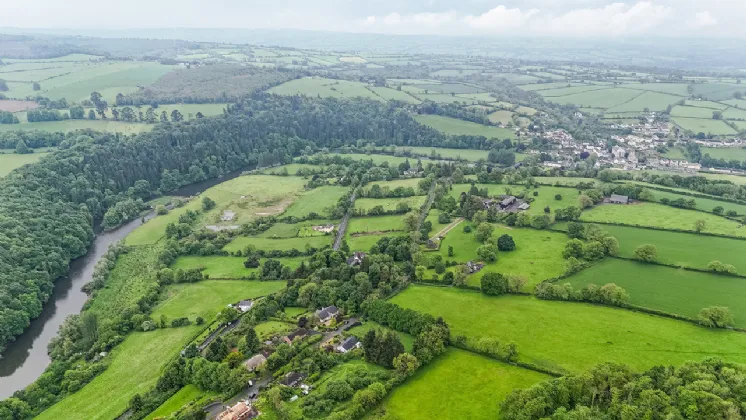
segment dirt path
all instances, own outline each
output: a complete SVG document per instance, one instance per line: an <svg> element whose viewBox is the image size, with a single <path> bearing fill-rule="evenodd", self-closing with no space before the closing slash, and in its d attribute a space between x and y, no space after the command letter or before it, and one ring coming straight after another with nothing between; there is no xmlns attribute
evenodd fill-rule
<svg viewBox="0 0 746 420"><path fill-rule="evenodd" d="M440 237L444 236L450 231L464 221L464 218L460 217L454 221L450 224L444 228L430 239L433 240Z"/></svg>

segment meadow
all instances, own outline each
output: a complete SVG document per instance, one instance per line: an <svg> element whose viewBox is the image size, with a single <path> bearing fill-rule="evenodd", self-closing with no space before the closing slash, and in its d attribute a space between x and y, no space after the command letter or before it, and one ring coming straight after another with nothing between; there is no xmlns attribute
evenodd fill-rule
<svg viewBox="0 0 746 420"><path fill-rule="evenodd" d="M457 149L434 147L404 147L403 150L405 151L409 150L416 154L431 156L434 151L436 154L448 159L461 159L473 162L481 160L487 160L490 151L469 149Z"/></svg>
<svg viewBox="0 0 746 420"><path fill-rule="evenodd" d="M166 417L174 413L186 404L199 399L216 395L211 392L202 391L194 385L190 384L181 389L145 418L147 420L152 420L157 418Z"/></svg>
<svg viewBox="0 0 746 420"><path fill-rule="evenodd" d="M600 108L607 109L625 103L642 94L643 91L621 88L610 88L606 89L598 89L577 93L562 96L550 97L544 98L549 101L560 104L573 104L582 107ZM538 91L539 94L543 94L547 91Z"/></svg>
<svg viewBox="0 0 746 420"><path fill-rule="evenodd" d="M360 82L320 78L316 77L306 77L304 78L292 80L271 88L267 92L280 95L304 95L312 97L318 97L349 98L360 97L375 100L383 101L382 97L369 89L367 84Z"/></svg>
<svg viewBox="0 0 746 420"><path fill-rule="evenodd" d="M286 281L252 281L213 280L194 283L169 285L166 289L165 295L161 302L154 310L151 317L158 320L161 315L165 315L169 320L180 317L187 317L193 321L197 317L201 317L209 323L221 309L232 303L245 299L251 299L277 292L285 288Z"/></svg>
<svg viewBox="0 0 746 420"><path fill-rule="evenodd" d="M409 187L413 188L416 194L421 195L427 195L422 191L420 191L419 186L420 181L422 181L422 178L405 178L403 179L398 179L387 181L372 181L367 184L364 188L368 189L372 186L377 184L382 188L388 188L390 191L398 187Z"/></svg>
<svg viewBox="0 0 746 420"><path fill-rule="evenodd" d="M496 127L479 124L468 121L436 115L415 115L414 118L420 123L431 127L446 134L453 135L462 135L483 136L487 138L495 138L502 139L515 137L514 131L510 129Z"/></svg>
<svg viewBox="0 0 746 420"><path fill-rule="evenodd" d="M658 251L658 259L661 263L702 269L706 268L708 263L715 260L734 265L741 273L746 273L746 261L742 258L746 250L746 241L735 239L698 235L694 233L683 233L622 226L604 225L599 225L600 228L615 237L619 241L620 251L619 255L626 258L632 258L635 250L639 245L646 244L655 245Z"/></svg>
<svg viewBox="0 0 746 420"><path fill-rule="evenodd" d="M29 130L35 130L53 132L68 132L80 129L88 129L105 132L116 132L124 134L136 134L150 131L154 128L155 124L151 124L106 120L89 120L85 119L77 120L68 120L13 124L6 124L0 125L0 132L6 131Z"/></svg>
<svg viewBox="0 0 746 420"><path fill-rule="evenodd" d="M700 133L716 135L735 135L736 131L724 123L723 121L710 119L696 118L672 117L670 120L683 129L696 133Z"/></svg>
<svg viewBox="0 0 746 420"><path fill-rule="evenodd" d="M210 279L239 279L244 278L252 273L259 272L261 268L245 268L244 263L247 259L243 257L221 256L181 256L169 267L175 270L180 269L184 270L203 267L204 269L203 273L209 275ZM294 258L275 258L283 264L293 269L300 266L301 262L305 260L304 256ZM263 258L259 260L262 265L266 262L267 258Z"/></svg>
<svg viewBox="0 0 746 420"><path fill-rule="evenodd" d="M360 198L355 200L355 208L367 211L377 206L382 206L386 210L396 210L398 203L407 203L411 209L418 210L425 202L425 196L411 196L413 197L391 198Z"/></svg>
<svg viewBox="0 0 746 420"><path fill-rule="evenodd" d="M702 220L706 223L703 232L739 237L746 237L746 229L741 228L741 224L713 214L681 209L655 203L639 203L630 205L615 205L609 204L596 206L583 212L580 220L587 222L610 222L633 226L639 226L654 227L664 229L676 229L688 231L694 231L694 225L697 220Z"/></svg>
<svg viewBox="0 0 746 420"><path fill-rule="evenodd" d="M403 215L389 215L387 216L357 217L352 217L349 222L347 230L350 234L361 233L379 232L400 231L404 230Z"/></svg>
<svg viewBox="0 0 746 420"><path fill-rule="evenodd" d="M248 245L253 245L259 250L269 251L278 250L283 251L295 249L302 251L308 246L319 249L332 244L332 236L319 236L277 239L258 237L251 237L241 236L236 238L223 248L225 251L234 252L245 249Z"/></svg>
<svg viewBox="0 0 746 420"><path fill-rule="evenodd" d="M331 224L337 225L339 221L333 220L314 219L292 224L288 223L276 223L268 229L256 236L264 238L289 238L313 236L323 236L326 235L322 232L313 231L311 227L315 226Z"/></svg>
<svg viewBox="0 0 746 420"><path fill-rule="evenodd" d="M735 319L735 326L742 327L746 326L746 309L742 304L746 295L746 279L742 278L692 271L617 259L612 259L596 264L560 282L572 284L577 289L592 283L600 286L607 283L614 283L624 288L629 293L631 305L654 309L695 319L702 308L713 306L724 306L729 308Z"/></svg>
<svg viewBox="0 0 746 420"><path fill-rule="evenodd" d="M424 286L410 286L407 290L392 298L391 302L401 306L443 317L450 327L452 336L493 337L505 342L513 341L517 344L520 360L551 368L578 372L588 369L596 364L610 361L627 364L639 371L658 365L677 365L689 360L700 360L710 356L719 356L726 360L741 363L746 362L746 355L742 350L746 344L746 334L732 331L707 329L690 323L616 308L599 306L589 304L539 300L533 297L512 295L493 298L476 291Z"/></svg>
<svg viewBox="0 0 746 420"><path fill-rule="evenodd" d="M376 244L381 238L386 237L392 236L393 233L384 234L376 235L372 235L352 236L349 232L345 235L345 239L351 251L358 251L369 252L372 246Z"/></svg>
<svg viewBox="0 0 746 420"><path fill-rule="evenodd" d="M707 154L711 157L715 159L725 159L727 162L733 159L740 160L746 160L746 149L739 147L730 147L726 148L720 147L701 147L701 152L703 156Z"/></svg>
<svg viewBox="0 0 746 420"><path fill-rule="evenodd" d="M50 153L42 152L36 152L31 154L0 153L0 177L4 177L14 170L25 165L34 163Z"/></svg>
<svg viewBox="0 0 746 420"><path fill-rule="evenodd" d="M482 419L492 419L499 418L499 405L513 389L526 388L549 377L543 374L495 361L486 357L455 348L449 348L446 352L429 364L419 370L389 394L377 411L384 410L395 418L418 420L426 420L438 418Z"/></svg>
<svg viewBox="0 0 746 420"><path fill-rule="evenodd" d="M372 161L375 165L380 165L385 162L390 165L398 165L405 162L409 160L411 164L416 162L415 158L400 157L387 155L377 154L365 154L347 153L343 154L339 153L330 153L325 156L339 156L346 159L350 159L362 161Z"/></svg>
<svg viewBox="0 0 746 420"><path fill-rule="evenodd" d="M392 330L373 321L365 321L362 325L356 326L348 330L348 333L357 337L362 340L365 335L368 331L373 329L378 330L391 331L398 335L406 351L412 352L414 340L414 336L398 331Z"/></svg>
<svg viewBox="0 0 746 420"><path fill-rule="evenodd" d="M283 214L287 216L302 217L312 213L316 213L323 216L328 214L327 209L335 205L340 197L349 191L349 187L335 186L322 186L310 190L303 193L301 197L292 203Z"/></svg>
<svg viewBox="0 0 746 420"><path fill-rule="evenodd" d="M684 200L694 199L696 204L695 209L710 212L716 207L723 207L724 212L733 211L737 212L739 216L746 214L746 205L734 203L718 200L716 197L714 198L692 197L684 194L679 194L663 191L651 190L654 200L660 202L661 199L675 200L683 198Z"/></svg>
<svg viewBox="0 0 746 420"><path fill-rule="evenodd" d="M568 239L564 234L527 228L512 228L496 224L492 238L493 242L504 233L513 237L517 248L513 251L497 252L497 262L488 264L478 273L469 276L466 282L470 285L478 286L483 273L494 272L522 276L527 280L524 290L529 291L541 281L561 275L564 271L564 261L562 257L562 251ZM477 250L482 244L475 239L475 228L469 233L464 233L464 227L471 224L467 222L463 222L449 232L441 243L438 253L446 260L451 260L463 263L482 260L477 256ZM453 247L453 256L449 258L448 253L449 247Z"/></svg>

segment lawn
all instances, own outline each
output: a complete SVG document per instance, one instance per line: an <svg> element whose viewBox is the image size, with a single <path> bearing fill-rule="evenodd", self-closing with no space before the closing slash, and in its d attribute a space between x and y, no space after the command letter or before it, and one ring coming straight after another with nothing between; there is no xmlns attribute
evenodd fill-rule
<svg viewBox="0 0 746 420"><path fill-rule="evenodd" d="M348 233L345 238L351 251L358 251L369 252L370 248L378 242L381 238L385 237L389 237L393 235L393 233L377 235L369 235L357 236L353 237Z"/></svg>
<svg viewBox="0 0 746 420"><path fill-rule="evenodd" d="M446 134L453 135L462 135L483 136L489 138L497 138L502 139L515 137L514 131L510 129L494 127L458 119L436 115L415 115L414 118L420 123L431 127Z"/></svg>
<svg viewBox="0 0 746 420"><path fill-rule="evenodd" d="M355 209L369 210L374 207L381 206L386 210L396 210L398 203L407 203L412 210L418 210L425 202L425 196L411 196L413 197L391 198L382 198L378 199L374 198L360 198L355 200Z"/></svg>
<svg viewBox="0 0 746 420"><path fill-rule="evenodd" d="M189 403L205 396L215 395L214 393L202 391L194 385L190 384L180 390L149 415L146 418L146 420L152 420L161 417L167 417L178 410L185 405Z"/></svg>
<svg viewBox="0 0 746 420"><path fill-rule="evenodd" d="M562 252L568 239L564 234L527 228L510 228L506 226L496 225L493 235L494 240L505 233L512 236L516 244L516 249L512 251L498 252L497 262L488 264L479 273L469 276L467 280L468 284L478 286L483 273L494 272L522 276L528 280L524 290L529 291L541 281L561 275L564 271L564 261L562 257ZM469 233L464 233L463 228L471 223L465 221L450 231L442 242L438 253L446 260L451 260L463 263L482 260L477 256L477 248L483 244L475 239L475 228ZM453 247L454 253L453 257L448 257L448 250L449 246Z"/></svg>
<svg viewBox="0 0 746 420"><path fill-rule="evenodd" d="M701 133L715 135L732 135L736 134L736 131L722 121L718 120L699 118L672 117L671 121L685 130L689 130L695 133Z"/></svg>
<svg viewBox="0 0 746 420"><path fill-rule="evenodd" d="M588 304L538 300L534 297L518 296L489 297L479 292L459 289L421 286L411 286L390 301L401 306L443 317L450 327L452 336L493 337L505 342L513 341L517 344L520 360L551 368L563 368L569 371L581 372L597 364L609 361L628 364L634 369L642 371L656 365L679 365L689 360L700 360L710 356L718 356L729 361L745 363L746 334L732 331L708 329L686 322L621 309Z"/></svg>
<svg viewBox="0 0 746 420"><path fill-rule="evenodd" d="M676 208L665 205L653 203L639 203L631 205L615 205L609 204L597 206L582 213L581 220L588 222L613 222L633 226L640 226L655 227L665 229L679 229L693 232L695 221L700 220L706 221L704 232L739 237L746 237L746 229L741 228L740 223L712 214Z"/></svg>
<svg viewBox="0 0 746 420"><path fill-rule="evenodd" d="M347 230L350 234L361 233L400 231L404 230L403 215L390 215L388 216L356 217L351 217Z"/></svg>
<svg viewBox="0 0 746 420"><path fill-rule="evenodd" d="M204 281L195 283L170 285L166 290L165 298L157 308L153 311L152 318L157 320L162 315L167 316L169 320L180 317L187 317L192 321L199 316L209 322L223 308L230 304L245 299L251 299L272 294L285 288L286 281L244 281L217 280L213 281Z"/></svg>
<svg viewBox="0 0 746 420"><path fill-rule="evenodd" d="M365 335L369 330L374 329L378 329L388 331L392 331L398 335L406 351L411 352L413 345L414 341L414 337L406 333L395 331L381 325L373 321L365 321L362 325L351 328L348 333L357 337L362 340Z"/></svg>
<svg viewBox="0 0 746 420"><path fill-rule="evenodd" d="M561 282L568 282L578 289L592 283L600 286L607 283L615 283L625 289L629 294L633 305L659 310L695 319L702 308L713 306L724 306L729 308L734 315L736 327L746 327L746 308L743 304L746 294L746 279L692 271L623 260L613 259L594 265Z"/></svg>
<svg viewBox="0 0 746 420"><path fill-rule="evenodd" d="M277 321L267 321L256 325L255 330L260 339L264 340L269 338L275 335L279 335L297 329L295 324ZM304 312L307 310L303 307Z"/></svg>
<svg viewBox="0 0 746 420"><path fill-rule="evenodd" d="M414 420L426 420L438 418L465 419L492 419L499 418L499 405L512 390L526 388L549 377L543 374L506 364L466 351L450 347L445 353L426 366L418 370L415 375L393 390L382 403L382 407L395 418Z"/></svg>
<svg viewBox="0 0 746 420"><path fill-rule="evenodd" d="M746 261L742 258L746 250L746 241L733 239L698 235L694 233L688 233L670 232L632 227L605 225L598 225L601 229L616 237L620 246L620 256L629 258L633 257L634 251L639 245L646 244L656 245L658 252L659 261L663 263L705 269L708 263L715 260L734 265L741 273L746 273Z"/></svg>
<svg viewBox="0 0 746 420"><path fill-rule="evenodd" d="M292 80L271 88L267 92L282 95L305 95L311 97L318 97L349 98L360 97L382 101L382 98L367 88L367 84L360 82L312 77L304 77L304 78Z"/></svg>
<svg viewBox="0 0 746 420"><path fill-rule="evenodd" d="M319 249L332 244L332 237L326 236L301 237L295 238L276 239L260 237L246 237L244 236L238 237L224 247L224 250L231 252L242 250L249 245L253 245L259 250L269 251L278 250L287 251L285 250L297 249L301 251L305 250L307 245Z"/></svg>
<svg viewBox="0 0 746 420"><path fill-rule="evenodd" d="M243 257L221 256L180 256L171 267L173 269L180 269L184 270L201 267L205 268L203 273L209 275L211 279L239 279L244 278L252 273L260 271L260 268L245 268L244 261L247 259ZM293 269L297 268L306 257L297 257L295 258L275 258L277 260ZM267 258L261 258L261 264L265 263Z"/></svg>
<svg viewBox="0 0 746 420"><path fill-rule="evenodd" d="M201 327L192 325L188 327L159 329L151 332L137 332L129 334L124 341L112 351L110 367L76 393L66 398L40 414L36 419L47 420L65 419L70 420L113 419L120 415L127 407L130 399L136 394L145 394L155 385L163 367L180 351L182 347Z"/></svg>
<svg viewBox="0 0 746 420"><path fill-rule="evenodd" d="M31 164L36 162L49 153L35 152L37 153L28 154L0 153L0 177L3 177L7 175L15 169L27 164Z"/></svg>
<svg viewBox="0 0 746 420"><path fill-rule="evenodd" d="M284 215L288 216L301 217L305 216L313 212L321 215L325 215L328 208L335 206L340 197L349 191L349 187L333 186L321 186L305 192L302 196L290 205L285 212Z"/></svg>

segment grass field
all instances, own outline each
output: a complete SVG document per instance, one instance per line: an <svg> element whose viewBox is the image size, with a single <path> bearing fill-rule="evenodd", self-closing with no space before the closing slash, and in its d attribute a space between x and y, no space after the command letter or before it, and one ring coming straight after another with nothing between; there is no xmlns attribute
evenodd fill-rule
<svg viewBox="0 0 746 420"><path fill-rule="evenodd" d="M217 280L213 281L204 281L195 283L170 285L167 289L165 297L161 304L154 310L152 315L153 319L157 319L162 315L167 316L169 320L180 317L187 317L193 321L196 317L200 316L208 322L223 308L230 304L241 300L254 298L274 293L285 288L286 281L244 281Z"/></svg>
<svg viewBox="0 0 746 420"><path fill-rule="evenodd" d="M715 110L716 109L709 108L690 106L679 106L672 107L671 114L672 118L673 117L698 118L711 119Z"/></svg>
<svg viewBox="0 0 746 420"><path fill-rule="evenodd" d="M28 154L0 153L0 177L3 177L7 175L15 169L28 164L34 163L38 161L49 153L39 152L34 152L36 153Z"/></svg>
<svg viewBox="0 0 746 420"><path fill-rule="evenodd" d="M407 203L411 209L418 210L425 201L425 197L421 196L411 196L413 197L391 198L382 198L378 199L370 198L364 198L356 199L355 204L355 208L358 209L369 210L374 207L381 206L386 210L396 210L398 203Z"/></svg>
<svg viewBox="0 0 746 420"><path fill-rule="evenodd" d="M327 215L327 209L335 205L340 197L349 191L349 187L333 186L321 186L303 193L301 197L292 203L283 214L289 216L302 217L314 212L320 215Z"/></svg>
<svg viewBox="0 0 746 420"><path fill-rule="evenodd" d="M374 93L379 96L383 99L388 100L393 100L402 101L407 103L418 104L422 102L413 96L409 94L405 91L400 91L398 90L380 86L371 86L367 88Z"/></svg>
<svg viewBox="0 0 746 420"><path fill-rule="evenodd" d="M588 222L613 222L636 226L646 226L667 229L680 229L694 232L694 223L698 220L706 221L704 232L740 237L746 237L746 229L742 228L740 223L711 214L681 209L654 203L641 203L632 205L600 205L583 212L580 220Z"/></svg>
<svg viewBox="0 0 746 420"><path fill-rule="evenodd" d="M578 191L574 188L543 185L535 189L527 190L525 197L533 199L528 213L537 215L544 214L544 208L548 206L550 210L554 210L567 207L572 205L577 206ZM505 195L507 190L510 190L511 194L517 194L525 190L524 186L517 185L495 184L476 184L479 189L487 188L489 196ZM461 192L468 192L471 187L471 184L454 184L449 194L458 200ZM552 184L563 181L559 177L550 179L536 178L538 182ZM580 182L582 181L569 178L563 178L575 182ZM563 198L556 201L555 196L559 194ZM537 196L532 195L535 192L539 192Z"/></svg>
<svg viewBox="0 0 746 420"><path fill-rule="evenodd" d="M350 334L355 336L362 340L365 335L369 330L374 329L379 329L387 331L392 331L398 335L400 339L406 350L411 353L414 341L414 337L410 335L405 333L392 330L377 323L373 321L365 321L363 324L352 328L348 331Z"/></svg>
<svg viewBox="0 0 746 420"><path fill-rule="evenodd" d="M333 156L337 155L343 158L347 158L355 160L366 161L372 161L374 164L379 165L386 161L390 165L398 165L405 162L405 161L410 160L410 163L416 163L416 159L409 158L405 157L399 157L387 155L377 154L357 154L353 153L345 154L335 153L331 153L326 156Z"/></svg>
<svg viewBox="0 0 746 420"><path fill-rule="evenodd" d="M630 101L637 96L641 95L643 91L621 88L610 88L608 89L599 89L578 93L561 96L551 97L545 97L548 101L560 104L573 104L581 107L600 108L607 109ZM546 91L538 91L539 94L543 94Z"/></svg>
<svg viewBox="0 0 746 420"><path fill-rule="evenodd" d="M175 412L188 403L203 397L214 395L214 393L202 391L194 385L190 384L180 390L149 415L146 418L146 420L152 420L161 417L166 417Z"/></svg>
<svg viewBox="0 0 746 420"><path fill-rule="evenodd" d="M387 216L359 217L351 217L347 230L350 234L376 232L400 231L404 230L403 215L391 215Z"/></svg>
<svg viewBox="0 0 746 420"><path fill-rule="evenodd" d="M290 238L312 236L324 236L324 232L317 232L310 229L314 226L332 224L337 225L339 221L333 220L314 219L293 224L283 223L276 223L267 230L256 236L266 238Z"/></svg>
<svg viewBox="0 0 746 420"><path fill-rule="evenodd" d="M457 159L462 159L474 162L481 160L487 160L490 151L481 150L465 149L437 148L433 147L404 147L403 150L410 150L415 153L420 154L431 155L433 151L444 158Z"/></svg>
<svg viewBox="0 0 746 420"><path fill-rule="evenodd" d="M672 117L671 121L685 130L689 130L695 133L700 133L716 135L733 135L737 132L727 125L722 121L718 120L699 118L694 118Z"/></svg>
<svg viewBox="0 0 746 420"><path fill-rule="evenodd" d="M651 244L657 246L659 261L663 263L705 269L708 263L715 260L734 265L741 273L746 273L746 261L742 258L746 250L746 241L733 239L699 235L692 233L667 232L663 231L621 226L599 225L601 229L616 237L620 246L620 256L629 258L633 257L634 251L641 244Z"/></svg>
<svg viewBox="0 0 746 420"><path fill-rule="evenodd" d="M426 420L438 418L467 419L492 419L499 418L499 405L510 392L515 389L526 388L550 377L539 373L502 363L464 350L449 348L445 353L423 368L401 385L395 388L382 403L383 409L395 418L418 420Z"/></svg>
<svg viewBox="0 0 746 420"><path fill-rule="evenodd" d="M738 147L724 148L719 148L703 147L699 150L701 150L702 155L709 154L711 158L718 159L725 159L727 162L733 159L740 160L746 160L746 149Z"/></svg>
<svg viewBox="0 0 746 420"><path fill-rule="evenodd" d="M202 193L200 197L208 197L216 202L216 207L208 213L200 215L196 225L238 225L252 220L260 216L280 214L304 192L303 187L306 182L303 178L291 176L284 177L265 175L249 175L238 177L215 186ZM201 212L201 199L195 199L183 207L172 210L166 215L155 217L128 235L125 241L131 245L153 244L165 236L165 227L170 223L175 223L181 214L185 213L187 209ZM220 222L224 210L234 211L236 215L231 222Z"/></svg>
<svg viewBox="0 0 746 420"><path fill-rule="evenodd" d="M746 214L746 205L723 201L712 198L693 197L683 194L679 194L662 191L651 190L655 201L659 201L662 199L676 200L677 199L683 198L687 200L694 199L696 204L695 209L710 212L716 207L723 207L725 212L732 211L736 211L740 215Z"/></svg>
<svg viewBox="0 0 746 420"><path fill-rule="evenodd" d="M170 267L173 269L183 269L183 270L201 267L206 269L202 272L209 275L211 279L240 279L245 277L254 272L258 272L261 268L245 268L243 264L246 258L242 257L222 256L182 256L177 258L176 262ZM294 269L298 267L305 258L303 257L295 258L281 258L275 259ZM268 259L264 258L260 260L262 264Z"/></svg>
<svg viewBox="0 0 746 420"><path fill-rule="evenodd" d="M478 273L469 276L467 280L468 284L478 286L482 275L489 272L497 272L525 277L528 281L524 289L530 291L537 284L543 280L561 275L564 271L564 261L562 257L562 251L568 238L563 234L526 228L510 228L506 226L496 225L493 235L493 242L504 233L512 236L516 244L516 249L509 252L498 252L497 262L488 264ZM464 233L463 229L470 222L463 222L448 233L442 242L438 253L443 256L444 260L451 260L463 263L480 260L477 254L477 248L483 244L475 239L474 228L471 233ZM454 253L453 257L448 256L448 246L453 247Z"/></svg>
<svg viewBox="0 0 746 420"><path fill-rule="evenodd" d="M35 130L51 132L68 132L80 129L89 129L106 132L117 132L125 134L135 134L149 131L153 129L154 124L134 123L106 120L70 120L39 122L16 124L6 124L0 125L0 131Z"/></svg>
<svg viewBox="0 0 746 420"><path fill-rule="evenodd" d="M242 236L235 239L223 248L225 251L232 252L242 250L248 245L253 245L259 250L271 251L274 250L286 250L297 249L303 251L307 245L316 248L320 248L332 244L332 238L328 236L300 237L296 238L277 239L258 237L248 237Z"/></svg>
<svg viewBox="0 0 746 420"><path fill-rule="evenodd" d="M266 339L272 336L282 334L293 330L297 327L295 325L283 322L275 321L267 321L256 325L255 330L260 339ZM302 308L305 313L306 309Z"/></svg>
<svg viewBox="0 0 746 420"><path fill-rule="evenodd" d="M128 335L124 342L115 348L110 356L112 360L109 368L86 385L82 389L43 412L35 418L43 420L53 420L64 419L69 420L114 419L126 409L130 399L136 394L144 394L152 388L160 375L160 371L182 347L202 327L192 326L178 328L167 328L145 333L137 332Z"/></svg>
<svg viewBox="0 0 746 420"><path fill-rule="evenodd" d="M489 120L493 123L500 123L506 125L512 122L513 112L505 110L498 110L493 112L488 115Z"/></svg>
<svg viewBox="0 0 746 420"><path fill-rule="evenodd" d="M318 97L350 98L359 97L383 101L381 97L367 88L367 83L312 77L299 78L271 88L267 92L282 95L305 95L311 97Z"/></svg>
<svg viewBox="0 0 746 420"><path fill-rule="evenodd" d="M643 370L659 364L678 365L689 360L700 360L710 356L719 356L726 360L741 363L746 362L746 354L742 350L746 344L746 334L731 331L706 329L686 322L634 312L628 310L587 304L539 300L533 297L521 296L489 297L479 292L449 288L411 286L390 301L401 306L443 317L450 327L452 335L496 337L503 342L513 341L518 345L519 359L544 366L577 372L585 370L598 363L610 361L629 364L635 370Z"/></svg>
<svg viewBox="0 0 746 420"><path fill-rule="evenodd" d="M410 187L414 189L415 193L423 193L419 195L426 195L419 190L419 184L422 178L406 178L404 179L397 179L389 181L372 181L365 185L366 189L368 189L372 186L377 184L383 189L388 188L390 191L398 187Z"/></svg>
<svg viewBox="0 0 746 420"><path fill-rule="evenodd" d="M436 115L414 115L415 119L420 123L431 127L446 134L453 135L462 135L483 136L489 138L497 138L502 139L515 137L514 131L510 129L494 127L475 123L468 121Z"/></svg>
<svg viewBox="0 0 746 420"><path fill-rule="evenodd" d="M652 111L663 111L670 105L672 105L684 98L677 96L656 92L647 91L634 98L626 102L617 105L608 109L607 112L631 112L635 111L642 112L646 108Z"/></svg>
<svg viewBox="0 0 746 420"><path fill-rule="evenodd" d="M702 308L712 306L724 306L729 308L735 319L735 326L746 327L746 308L743 304L746 293L746 279L692 271L630 261L613 259L602 262L584 270L561 282L570 282L577 289L592 283L600 286L607 283L614 283L624 288L629 293L632 305L655 309L695 319Z"/></svg>
<svg viewBox="0 0 746 420"><path fill-rule="evenodd" d="M384 237L391 236L392 233L387 234L375 235L368 235L358 236L352 237L348 232L345 236L345 240L346 240L351 251L359 251L368 252L373 245L377 243L380 239Z"/></svg>

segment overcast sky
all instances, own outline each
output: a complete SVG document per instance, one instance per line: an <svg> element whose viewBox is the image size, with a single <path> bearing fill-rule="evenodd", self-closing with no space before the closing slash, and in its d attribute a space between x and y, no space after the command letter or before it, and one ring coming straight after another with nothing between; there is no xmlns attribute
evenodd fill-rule
<svg viewBox="0 0 746 420"><path fill-rule="evenodd" d="M398 0L137 0L115 1L67 0L33 0L15 1L7 0L1 7L0 26L27 28L102 28L117 29L140 28L283 28L397 34L580 36L629 36L652 35L679 36L724 36L746 38L746 0L654 0L646 1L624 0Z"/></svg>

